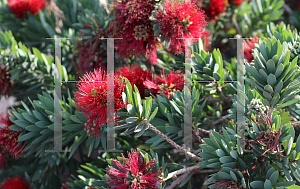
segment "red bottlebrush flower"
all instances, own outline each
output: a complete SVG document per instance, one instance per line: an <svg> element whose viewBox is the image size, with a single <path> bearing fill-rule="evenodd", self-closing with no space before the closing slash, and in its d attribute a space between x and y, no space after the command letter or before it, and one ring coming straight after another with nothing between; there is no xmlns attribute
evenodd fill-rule
<svg viewBox="0 0 300 189"><path fill-rule="evenodd" d="M24 179L23 179L19 176L15 176L11 178L9 178L5 180L0 184L0 188L3 189L30 189L30 184Z"/></svg>
<svg viewBox="0 0 300 189"><path fill-rule="evenodd" d="M219 16L221 13L226 12L226 8L228 5L228 4L227 0L210 0L210 2L206 9L204 9L205 13L211 20L212 21L215 23L215 21Z"/></svg>
<svg viewBox="0 0 300 189"><path fill-rule="evenodd" d="M106 122L107 102L107 73L100 69L93 70L95 71L84 75L80 80L81 81L77 84L78 89L75 93L75 98L76 104L79 109L84 112L84 115L88 115L88 120L85 126L85 130L89 130L89 135L98 136L100 127ZM122 93L125 87L125 85L118 75L114 75L114 101L115 113L119 109L125 107L125 103L122 100Z"/></svg>
<svg viewBox="0 0 300 189"><path fill-rule="evenodd" d="M119 69L118 73L120 73L120 75L128 79L132 86L135 84L139 90L141 97L144 98L145 96L145 90L146 88L144 84L144 81L148 80L152 81L152 72L147 70L143 70L141 67L137 67L135 64L133 67L128 66L125 66Z"/></svg>
<svg viewBox="0 0 300 189"><path fill-rule="evenodd" d="M159 168L157 171L152 171L152 169L156 163L155 162L155 158L150 161L150 162L146 164L145 160L138 151L132 150L130 154L128 151L128 159L126 159L122 153L123 159L123 165L118 160L112 159L110 160L117 165L118 169L111 167L107 168L107 175L109 176L109 180L105 182L109 184L115 184L109 187L115 189L144 189L149 188L154 189L158 189L162 181L160 177L161 172Z"/></svg>
<svg viewBox="0 0 300 189"><path fill-rule="evenodd" d="M9 0L8 3L9 6L12 12L17 15L17 18L21 19L26 13L28 11L27 2L26 0Z"/></svg>
<svg viewBox="0 0 300 189"><path fill-rule="evenodd" d="M76 62L75 64L78 76L82 76L85 73L92 70L100 68L102 69L106 69L106 65L104 61L107 57L107 52L103 46L102 39L99 38L104 37L108 37L108 33L99 25L96 31L94 31L91 24L84 24L83 27L84 30L90 30L92 34L92 32L97 32L97 35L89 34L83 32L78 35L83 39L77 42L76 47L78 47L78 52L75 54L78 55L79 62ZM85 38L87 37L91 37L87 40Z"/></svg>
<svg viewBox="0 0 300 189"><path fill-rule="evenodd" d="M144 55L149 59L152 64L157 63L156 54L156 50L159 45L158 39L154 36L154 32L152 28L150 17L152 12L155 8L155 1L151 0L123 0L119 1L114 1L114 8L112 12L115 13L115 21L110 25L109 30L113 31L115 37L122 37L123 39L118 40L115 45L116 49L120 55L126 58L129 58L133 55L137 57Z"/></svg>
<svg viewBox="0 0 300 189"><path fill-rule="evenodd" d="M232 4L233 2L238 6L245 0L229 0L229 3Z"/></svg>
<svg viewBox="0 0 300 189"><path fill-rule="evenodd" d="M147 88L151 90L151 93L155 95L158 94L164 93L169 99L170 97L170 95L174 93L176 89L182 91L184 86L184 76L178 69L175 73L172 69L171 71L166 77L163 69L163 74L159 78L158 75L154 81L146 80L144 83L144 84Z"/></svg>
<svg viewBox="0 0 300 189"><path fill-rule="evenodd" d="M249 63L254 59L252 53L252 49L254 49L256 43L258 43L258 39L256 38L251 38L251 39L246 41L246 43L244 43L244 53L245 57L248 61Z"/></svg>
<svg viewBox="0 0 300 189"><path fill-rule="evenodd" d="M46 6L46 2L43 0L9 0L8 3L9 6L12 12L18 16L16 17L20 19L28 12L26 11L30 11L32 14L36 14L42 9Z"/></svg>
<svg viewBox="0 0 300 189"><path fill-rule="evenodd" d="M129 58L133 55L137 57L139 57L143 55L145 55L151 60L152 64L156 64L157 63L157 59L155 59L156 55L156 50L159 43L157 39L154 35L154 34L151 23L147 21L147 23L139 25L137 25L133 27L126 28L122 31L121 32L122 39L117 43L115 45L119 54L124 57Z"/></svg>
<svg viewBox="0 0 300 189"><path fill-rule="evenodd" d="M69 189L67 184L65 183L64 182L61 189Z"/></svg>
<svg viewBox="0 0 300 189"><path fill-rule="evenodd" d="M160 33L165 41L170 41L170 52L174 54L181 54L184 50L184 39L177 39L179 38L202 38L204 35L204 28L207 24L204 13L193 3L186 2L168 1L163 4L164 11L158 10L154 17L156 19L155 23L159 24ZM194 39L195 43L198 39Z"/></svg>
<svg viewBox="0 0 300 189"><path fill-rule="evenodd" d="M0 95L5 95L9 96L11 89L12 83L11 85L10 78L10 73L9 73L7 68L5 67L1 67L0 65Z"/></svg>
<svg viewBox="0 0 300 189"><path fill-rule="evenodd" d="M242 174L245 174L246 172L246 170L243 170Z"/></svg>
<svg viewBox="0 0 300 189"><path fill-rule="evenodd" d="M298 4L296 6L297 9L300 9L300 2L298 2Z"/></svg>
<svg viewBox="0 0 300 189"><path fill-rule="evenodd" d="M38 13L39 11L40 10L44 8L45 8L46 4L47 3L43 0L29 0L27 1L28 5L28 10L34 15Z"/></svg>
<svg viewBox="0 0 300 189"><path fill-rule="evenodd" d="M19 137L19 135L23 132L21 131L13 131L8 128L12 125L14 124L9 120L9 116L8 115L4 116L5 115L0 114L0 123L4 125L4 127L0 127L0 148L2 152L2 154L0 158L0 168L2 168L6 162L5 159L5 155L6 157L9 153L12 156L16 159L18 159L20 155L22 155L24 154L22 150L23 150L23 144L22 144L17 147L18 143L17 141Z"/></svg>

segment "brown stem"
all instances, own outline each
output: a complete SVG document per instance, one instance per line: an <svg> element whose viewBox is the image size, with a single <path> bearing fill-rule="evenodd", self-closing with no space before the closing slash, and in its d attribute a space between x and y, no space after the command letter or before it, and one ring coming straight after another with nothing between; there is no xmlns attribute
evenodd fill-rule
<svg viewBox="0 0 300 189"><path fill-rule="evenodd" d="M164 189L172 189L178 185L187 177L190 172L187 172L181 176L175 181L173 182L167 187Z"/></svg>
<svg viewBox="0 0 300 189"><path fill-rule="evenodd" d="M144 123L149 126L149 128L164 139L178 150L183 151L186 156L190 157L190 158L200 162L201 160L202 162L202 158L201 158L190 152L186 151L186 149L181 147L182 146L180 146L175 142L167 136L164 134L150 123L148 121Z"/></svg>
<svg viewBox="0 0 300 189"><path fill-rule="evenodd" d="M175 176L188 172L199 169L200 169L202 168L197 165L195 165L190 167L185 168L172 172L168 174L167 178L164 178L163 182L164 181L165 181Z"/></svg>

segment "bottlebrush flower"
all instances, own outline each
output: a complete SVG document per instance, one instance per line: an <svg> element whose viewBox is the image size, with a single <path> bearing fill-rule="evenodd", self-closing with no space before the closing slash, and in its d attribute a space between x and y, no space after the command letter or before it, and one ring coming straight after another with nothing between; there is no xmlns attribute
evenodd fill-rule
<svg viewBox="0 0 300 189"><path fill-rule="evenodd" d="M8 128L12 125L14 124L9 120L9 116L8 114L5 116L1 114L0 115L0 123L4 125L4 127L0 127L0 148L2 152L1 155L2 153L0 160L0 168L2 168L6 162L5 160L5 156L10 155L17 159L19 158L19 156L24 154L23 149L23 144L22 144L18 146L17 147L18 143L17 141L22 131L13 131Z"/></svg>
<svg viewBox="0 0 300 189"><path fill-rule="evenodd" d="M42 9L46 6L46 2L43 0L9 0L8 3L9 6L12 12L18 16L16 17L20 19L28 12L26 11L30 11L32 14L36 14Z"/></svg>
<svg viewBox="0 0 300 189"><path fill-rule="evenodd" d="M205 10L205 13L214 23L217 18L218 18L221 13L226 12L226 8L228 5L228 4L227 0L210 0L210 4L208 6Z"/></svg>
<svg viewBox="0 0 300 189"><path fill-rule="evenodd" d="M161 77L156 76L156 78L154 81L148 80L145 81L144 84L149 90L150 88L151 93L154 94L154 95L163 93L164 94L169 98L176 90L178 90L182 91L184 86L184 76L178 69L175 73L172 69L171 71L167 76L164 74L164 70L163 69L163 74L161 74Z"/></svg>
<svg viewBox="0 0 300 189"><path fill-rule="evenodd" d="M158 189L162 181L160 177L161 173L160 169L153 171L152 170L155 165L155 158L150 161L150 162L146 164L145 160L138 151L132 150L130 154L128 151L128 159L126 159L122 153L123 159L123 165L118 160L112 159L110 160L117 165L117 169L113 167L109 166L107 169L107 173L109 180L105 182L109 184L114 184L113 186L109 186L109 188L118 189L144 189L149 188L154 189Z"/></svg>
<svg viewBox="0 0 300 189"><path fill-rule="evenodd" d="M45 8L46 4L47 3L43 0L29 0L27 1L28 5L28 10L34 15L38 13L39 11L40 10L44 8Z"/></svg>
<svg viewBox="0 0 300 189"><path fill-rule="evenodd" d="M184 50L184 39L177 39L179 38L202 38L204 34L204 28L207 24L205 17L204 12L199 9L194 3L187 2L183 2L171 1L167 0L163 6L164 10L158 10L154 16L155 21L154 22L159 25L160 34L161 34L165 41L170 41L170 46L169 51L174 54L181 54ZM195 43L198 39L194 39Z"/></svg>
<svg viewBox="0 0 300 189"><path fill-rule="evenodd" d="M78 35L82 38L82 40L78 40L76 47L78 47L78 51L76 54L78 57L79 61L75 63L76 69L78 73L76 73L80 76L89 71L100 68L102 69L106 69L106 65L104 61L107 57L107 52L103 46L101 42L102 41L101 37L108 37L108 34L106 30L102 30L104 29L99 25L95 32L91 24L84 24L83 26L83 30L90 30L90 33L86 33L82 32ZM96 34L98 35L93 35L94 32L98 33ZM90 37L89 40L85 38Z"/></svg>
<svg viewBox="0 0 300 189"><path fill-rule="evenodd" d="M252 49L254 49L256 43L258 43L258 38L254 37L256 38L250 38L252 39L248 40L244 43L244 53L245 57L248 61L249 63L252 62L253 58L254 60L252 53Z"/></svg>
<svg viewBox="0 0 300 189"><path fill-rule="evenodd" d="M298 4L296 6L297 9L300 9L300 2L298 2Z"/></svg>
<svg viewBox="0 0 300 189"><path fill-rule="evenodd" d="M135 84L139 90L141 97L144 98L145 96L145 91L146 87L144 84L145 81L148 80L152 81L152 72L147 70L143 70L141 67L137 67L135 64L132 68L129 64L129 66L125 66L119 69L118 73L120 73L120 75L128 79L132 86Z"/></svg>
<svg viewBox="0 0 300 189"><path fill-rule="evenodd" d="M0 95L5 95L9 96L11 89L12 83L11 85L10 78L10 74L7 69L6 67L1 67L0 65Z"/></svg>
<svg viewBox="0 0 300 189"><path fill-rule="evenodd" d="M150 17L152 12L155 8L155 1L151 0L125 0L117 1L114 2L114 8L112 12L115 14L115 20L110 24L109 30L113 31L115 37L122 37L123 39L118 40L115 45L117 50L120 55L126 58L129 58L133 55L137 57L144 55L146 55L152 64L157 63L156 54L156 50L159 45L158 39L154 36L154 32L152 28Z"/></svg>
<svg viewBox="0 0 300 189"><path fill-rule="evenodd" d="M23 179L19 176L15 176L11 178L9 178L5 180L0 184L0 188L3 189L30 189L30 184L24 179Z"/></svg>
<svg viewBox="0 0 300 189"><path fill-rule="evenodd" d="M94 72L87 73L82 77L77 85L78 89L75 93L75 98L76 104L79 109L84 112L84 115L88 115L88 119L85 126L85 130L89 131L89 135L93 135L97 137L99 134L99 130L102 125L106 122L107 102L107 73L100 69L95 69ZM114 101L115 113L119 109L125 107L125 104L122 99L122 93L125 87L125 85L118 75L114 75Z"/></svg>

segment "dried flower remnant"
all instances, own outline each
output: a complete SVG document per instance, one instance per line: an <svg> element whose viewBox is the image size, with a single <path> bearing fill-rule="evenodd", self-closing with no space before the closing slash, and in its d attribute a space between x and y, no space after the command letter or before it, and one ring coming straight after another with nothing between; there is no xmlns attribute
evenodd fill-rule
<svg viewBox="0 0 300 189"><path fill-rule="evenodd" d="M24 179L23 179L19 176L13 176L15 177L5 179L0 185L0 188L3 189L30 189L30 184Z"/></svg>
<svg viewBox="0 0 300 189"><path fill-rule="evenodd" d="M165 10L158 10L154 16L155 23L159 25L160 34L161 34L165 41L169 41L170 43L169 51L174 54L181 54L184 50L184 40L179 38L193 38L194 43L198 40L195 38L201 38L205 35L204 28L207 24L205 20L205 16L204 12L199 9L194 3L185 2L169 1L169 0L164 3L163 8Z"/></svg>
<svg viewBox="0 0 300 189"><path fill-rule="evenodd" d="M92 72L86 74L82 77L77 85L78 89L75 93L75 97L76 105L84 114L88 116L87 122L85 126L85 130L87 130L89 135L98 137L100 127L106 122L107 102L107 77L108 77L106 72L100 69L97 69ZM125 87L125 85L118 75L114 75L114 99L115 113L119 109L125 107L125 104L122 99L122 93Z"/></svg>
<svg viewBox="0 0 300 189"><path fill-rule="evenodd" d="M161 171L162 170L158 169L154 171L152 170L155 165L155 158L146 164L146 160L141 155L138 151L132 150L130 154L128 151L128 158L127 160L122 153L123 159L123 165L118 160L112 159L110 160L116 164L118 168L111 167L107 168L107 174L110 179L105 182L109 184L115 184L108 188L121 189L145 189L147 188L156 189L160 188L160 183L162 182L161 175Z"/></svg>
<svg viewBox="0 0 300 189"><path fill-rule="evenodd" d="M268 114L264 115L260 113L258 113L259 116L260 117L255 120L252 118L249 119L256 124L259 129L261 133L253 140L246 140L247 143L249 143L248 148L249 151L252 147L252 145L260 145L264 146L265 150L262 154L263 155L264 155L269 151L271 151L273 153L277 152L280 156L281 158L285 158L284 157L279 148L280 146L279 139L280 139L282 127L279 127L278 131L275 130L277 129L272 129L271 126L272 126L272 122ZM262 130L260 126L260 123L264 125L264 126L269 129L266 131Z"/></svg>

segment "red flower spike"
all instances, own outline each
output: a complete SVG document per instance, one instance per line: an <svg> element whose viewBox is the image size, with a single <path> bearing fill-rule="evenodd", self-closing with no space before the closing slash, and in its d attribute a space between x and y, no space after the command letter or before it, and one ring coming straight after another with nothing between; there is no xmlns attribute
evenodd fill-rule
<svg viewBox="0 0 300 189"><path fill-rule="evenodd" d="M120 75L128 79L132 86L136 85L139 90L141 97L144 98L145 96L145 91L146 87L144 84L145 81L148 80L152 81L152 72L147 70L143 70L141 67L137 67L135 64L132 68L129 64L129 66L125 66L119 69L118 73L120 73Z"/></svg>
<svg viewBox="0 0 300 189"><path fill-rule="evenodd" d="M169 51L174 54L181 54L184 50L184 40L177 38L202 38L204 35L204 27L208 24L205 20L205 16L204 12L199 9L194 3L186 2L180 2L167 0L163 6L165 11L159 10L154 17L155 17L156 21L159 25L160 32L164 37L166 41L170 41L170 47ZM196 43L197 39L192 40Z"/></svg>
<svg viewBox="0 0 300 189"><path fill-rule="evenodd" d="M169 98L176 90L178 90L182 91L184 86L184 76L178 69L175 73L172 69L171 71L167 76L164 74L164 70L163 69L163 74L161 74L161 77L158 77L158 75L154 81L148 80L145 81L144 84L149 90L150 88L151 93L154 94L154 95L163 93L164 94Z"/></svg>
<svg viewBox="0 0 300 189"><path fill-rule="evenodd" d="M248 40L244 43L244 53L245 59L247 59L249 63L252 62L253 58L254 59L252 54L252 50L253 50L256 43L258 43L258 39L256 38L250 38L252 39Z"/></svg>
<svg viewBox="0 0 300 189"><path fill-rule="evenodd" d="M38 13L41 9L45 8L46 4L47 3L43 0L29 0L27 1L28 5L28 10L34 15Z"/></svg>
<svg viewBox="0 0 300 189"><path fill-rule="evenodd" d="M300 2L298 2L298 4L296 6L297 9L300 9Z"/></svg>
<svg viewBox="0 0 300 189"><path fill-rule="evenodd" d="M8 128L13 124L9 119L8 113L6 116L0 114L0 124L1 122L4 126L5 127L0 127L0 149L2 153L1 152L0 159L0 168L1 168L5 165L6 161L5 162L5 157L10 154L12 156L16 159L18 159L20 155L22 155L25 153L22 151L24 146L22 144L17 147L18 143L17 141L22 131L13 131Z"/></svg>
<svg viewBox="0 0 300 189"><path fill-rule="evenodd" d="M8 3L9 6L12 12L17 15L18 20L19 19L23 18L23 17L26 13L28 11L27 2L26 0L9 0Z"/></svg>
<svg viewBox="0 0 300 189"><path fill-rule="evenodd" d="M206 9L204 10L206 15L211 19L211 21L215 23L215 20L219 17L221 13L226 12L226 8L228 5L228 4L227 0L210 0L210 3Z"/></svg>
<svg viewBox="0 0 300 189"><path fill-rule="evenodd" d="M9 6L12 12L17 15L18 20L19 19L23 18L24 15L29 11L33 14L37 14L41 9L45 8L46 4L45 0L9 0L8 3Z"/></svg>
<svg viewBox="0 0 300 189"><path fill-rule="evenodd" d="M80 80L77 86L78 90L74 93L75 95L76 106L85 114L83 115L88 115L88 119L85 126L85 130L89 131L89 135L98 137L100 127L106 122L107 102L107 76L106 72L100 69L93 70L95 71L84 75ZM125 107L125 104L122 99L122 93L125 87L125 85L118 75L114 75L114 99L115 113L119 109Z"/></svg>
<svg viewBox="0 0 300 189"><path fill-rule="evenodd" d="M30 189L30 184L24 179L23 179L19 176L15 176L11 178L9 178L5 180L0 184L0 188L3 189Z"/></svg>
<svg viewBox="0 0 300 189"><path fill-rule="evenodd" d="M138 151L132 150L130 154L128 151L128 159L126 159L122 153L123 159L123 164L114 159L110 160L117 165L118 169L114 168L110 166L107 170L107 174L110 180L106 181L106 183L115 185L111 186L109 188L116 189L144 189L149 188L154 189L158 189L162 181L160 177L161 172L159 169L151 173L151 171L155 164L155 159L153 159L148 163L146 164L144 159Z"/></svg>
<svg viewBox="0 0 300 189"><path fill-rule="evenodd" d="M241 173L244 174L246 173L246 170L245 170Z"/></svg>
<svg viewBox="0 0 300 189"><path fill-rule="evenodd" d="M157 63L156 50L160 44L158 40L154 35L153 27L149 18L155 8L155 3L151 0L123 0L119 1L114 1L114 8L112 12L116 13L115 14L115 21L110 25L109 30L113 31L115 37L120 37L121 35L123 39L118 41L115 45L117 50L120 55L126 58L130 58L133 56L140 57L144 54L149 59L151 64Z"/></svg>

